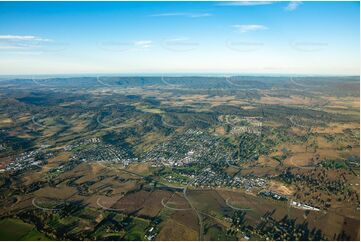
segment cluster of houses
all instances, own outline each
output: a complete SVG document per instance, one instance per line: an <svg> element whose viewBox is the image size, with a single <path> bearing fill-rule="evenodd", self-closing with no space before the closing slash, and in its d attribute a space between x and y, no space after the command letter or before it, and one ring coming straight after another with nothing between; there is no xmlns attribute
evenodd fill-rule
<svg viewBox="0 0 361 242"><path fill-rule="evenodd" d="M184 134L180 135L173 139L165 142L156 146L149 151L144 153L141 158L144 162L159 162L166 166L184 166L193 163L203 161L215 161L225 159L226 156L224 148L221 144L221 140L216 135L212 135L199 130L188 129Z"/></svg>
<svg viewBox="0 0 361 242"><path fill-rule="evenodd" d="M262 191L258 193L260 194L259 195L266 197L269 197L275 200L285 201L289 199L286 196L279 194L276 193L271 191Z"/></svg>
<svg viewBox="0 0 361 242"><path fill-rule="evenodd" d="M5 167L5 169L1 169L0 172L6 172L4 171L10 172L22 170L25 170L34 167L38 166L39 167L44 163L47 161L44 159L40 159L39 160L38 155L43 152L42 150L38 149L39 150L35 150L19 154L16 158ZM45 158L46 158L52 155L50 152Z"/></svg>

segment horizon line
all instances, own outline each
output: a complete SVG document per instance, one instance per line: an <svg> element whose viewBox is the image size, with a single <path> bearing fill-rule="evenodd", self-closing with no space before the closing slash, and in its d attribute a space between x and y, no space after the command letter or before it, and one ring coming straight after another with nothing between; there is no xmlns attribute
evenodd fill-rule
<svg viewBox="0 0 361 242"><path fill-rule="evenodd" d="M358 74L346 74L342 73L338 74L328 74L312 73L308 74L300 73L294 73L290 74L282 73L253 73L249 72L249 73L243 72L245 73L231 72L161 72L157 73L147 72L131 73L133 72L125 73L114 73L108 72L110 73L74 73L40 74L0 74L0 78L11 77L32 77L36 76L41 77L62 77L60 76L69 77L82 77L113 76L111 77L120 76L152 76L156 77L161 76L172 76L176 77L185 76L183 77L190 76L200 76L198 77L207 76L211 77L216 76L262 76L285 77L309 77L313 76L322 77L360 77L360 73Z"/></svg>

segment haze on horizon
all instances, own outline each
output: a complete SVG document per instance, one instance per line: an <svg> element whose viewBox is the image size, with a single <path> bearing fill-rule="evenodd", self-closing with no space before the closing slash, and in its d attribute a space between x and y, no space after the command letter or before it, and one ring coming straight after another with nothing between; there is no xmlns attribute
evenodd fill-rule
<svg viewBox="0 0 361 242"><path fill-rule="evenodd" d="M359 2L0 2L0 75L64 74L129 73L239 73L321 75L359 75L360 55L360 23Z"/></svg>

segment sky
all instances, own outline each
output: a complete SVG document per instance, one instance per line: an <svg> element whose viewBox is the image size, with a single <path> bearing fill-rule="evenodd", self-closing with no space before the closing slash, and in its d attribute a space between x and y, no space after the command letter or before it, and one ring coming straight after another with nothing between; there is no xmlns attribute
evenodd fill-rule
<svg viewBox="0 0 361 242"><path fill-rule="evenodd" d="M67 74L187 74L191 73L210 74L272 74L295 75L360 75L360 9L359 2L273 2L259 1L257 2L0 2L0 75Z"/></svg>

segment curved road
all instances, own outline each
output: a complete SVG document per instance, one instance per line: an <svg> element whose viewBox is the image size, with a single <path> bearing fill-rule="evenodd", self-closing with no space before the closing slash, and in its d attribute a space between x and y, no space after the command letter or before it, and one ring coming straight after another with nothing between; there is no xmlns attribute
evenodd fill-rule
<svg viewBox="0 0 361 242"><path fill-rule="evenodd" d="M101 204L100 201L101 198L98 198L96 202L98 206L106 210L111 211L123 211L126 209L118 209L106 207Z"/></svg>
<svg viewBox="0 0 361 242"><path fill-rule="evenodd" d="M299 166L293 162L293 155L290 159L290 163L295 167L302 169L313 169L317 167L315 166Z"/></svg>
<svg viewBox="0 0 361 242"><path fill-rule="evenodd" d="M164 125L172 128L179 128L184 126L181 125L173 125L168 123L164 120L163 116L161 116L161 120Z"/></svg>
<svg viewBox="0 0 361 242"><path fill-rule="evenodd" d="M234 83L233 82L229 80L229 77L225 77L226 82L230 84L231 85L239 87L244 87L244 86Z"/></svg>
<svg viewBox="0 0 361 242"><path fill-rule="evenodd" d="M193 209L197 215L199 222L200 229L199 232L199 240L203 240L204 229L203 222L200 212L198 212L196 208L195 208L187 195L187 191L188 187L191 182L190 182L184 187L175 187L169 186L158 181L156 182L159 182L157 183L170 188L175 188L180 189L178 188L183 188L183 194L185 198L191 207L192 211ZM118 170L134 175L145 178L143 176L133 172L128 171L124 169L117 168ZM105 167L108 168L110 167Z"/></svg>
<svg viewBox="0 0 361 242"><path fill-rule="evenodd" d="M163 76L161 76L161 81L165 84L169 86L176 87L177 85L176 84L172 84L166 81L165 81Z"/></svg>
<svg viewBox="0 0 361 242"><path fill-rule="evenodd" d="M121 127L124 125L122 124L114 125L110 125L104 124L104 123L100 121L100 115L98 115L96 119L97 123L102 126L108 128L116 128ZM112 121L120 120L119 119L119 118L117 118Z"/></svg>
<svg viewBox="0 0 361 242"><path fill-rule="evenodd" d="M105 86L110 87L115 87L109 84L105 83L99 79L99 76L97 76L97 82Z"/></svg>
<svg viewBox="0 0 361 242"><path fill-rule="evenodd" d="M47 211L57 211L61 209L52 208L48 208L42 207L37 204L36 204L35 200L36 202L36 198L33 198L32 203L33 206L39 209L41 209ZM63 204L65 202L58 204L57 205Z"/></svg>
<svg viewBox="0 0 361 242"><path fill-rule="evenodd" d="M197 210L193 205L188 197L186 192L189 184L186 185L188 186L184 187L183 193L185 198L188 202L192 209L194 210L198 217L200 229L199 232L199 240L203 240L204 229L203 222L202 218L200 214Z"/></svg>
<svg viewBox="0 0 361 242"><path fill-rule="evenodd" d="M308 86L301 84L293 80L293 77L290 77L290 81L295 85L302 87L307 88Z"/></svg>
<svg viewBox="0 0 361 242"><path fill-rule="evenodd" d="M41 127L45 127L46 126L42 124L37 122L35 119L35 115L33 115L32 118L32 122L36 125Z"/></svg>
<svg viewBox="0 0 361 242"><path fill-rule="evenodd" d="M161 203L163 206L164 207L171 210L178 211L183 211L192 210L192 208L176 208L170 207L166 204L169 202L165 203L164 202L164 197L161 201Z"/></svg>
<svg viewBox="0 0 361 242"><path fill-rule="evenodd" d="M33 78L32 79L32 80L36 85L49 87L49 85L42 83L41 83L37 81Z"/></svg>
<svg viewBox="0 0 361 242"><path fill-rule="evenodd" d="M239 208L232 206L234 205L229 204L229 202L230 198L227 198L226 201L226 205L235 210L243 211L247 211L254 210L251 208Z"/></svg>

